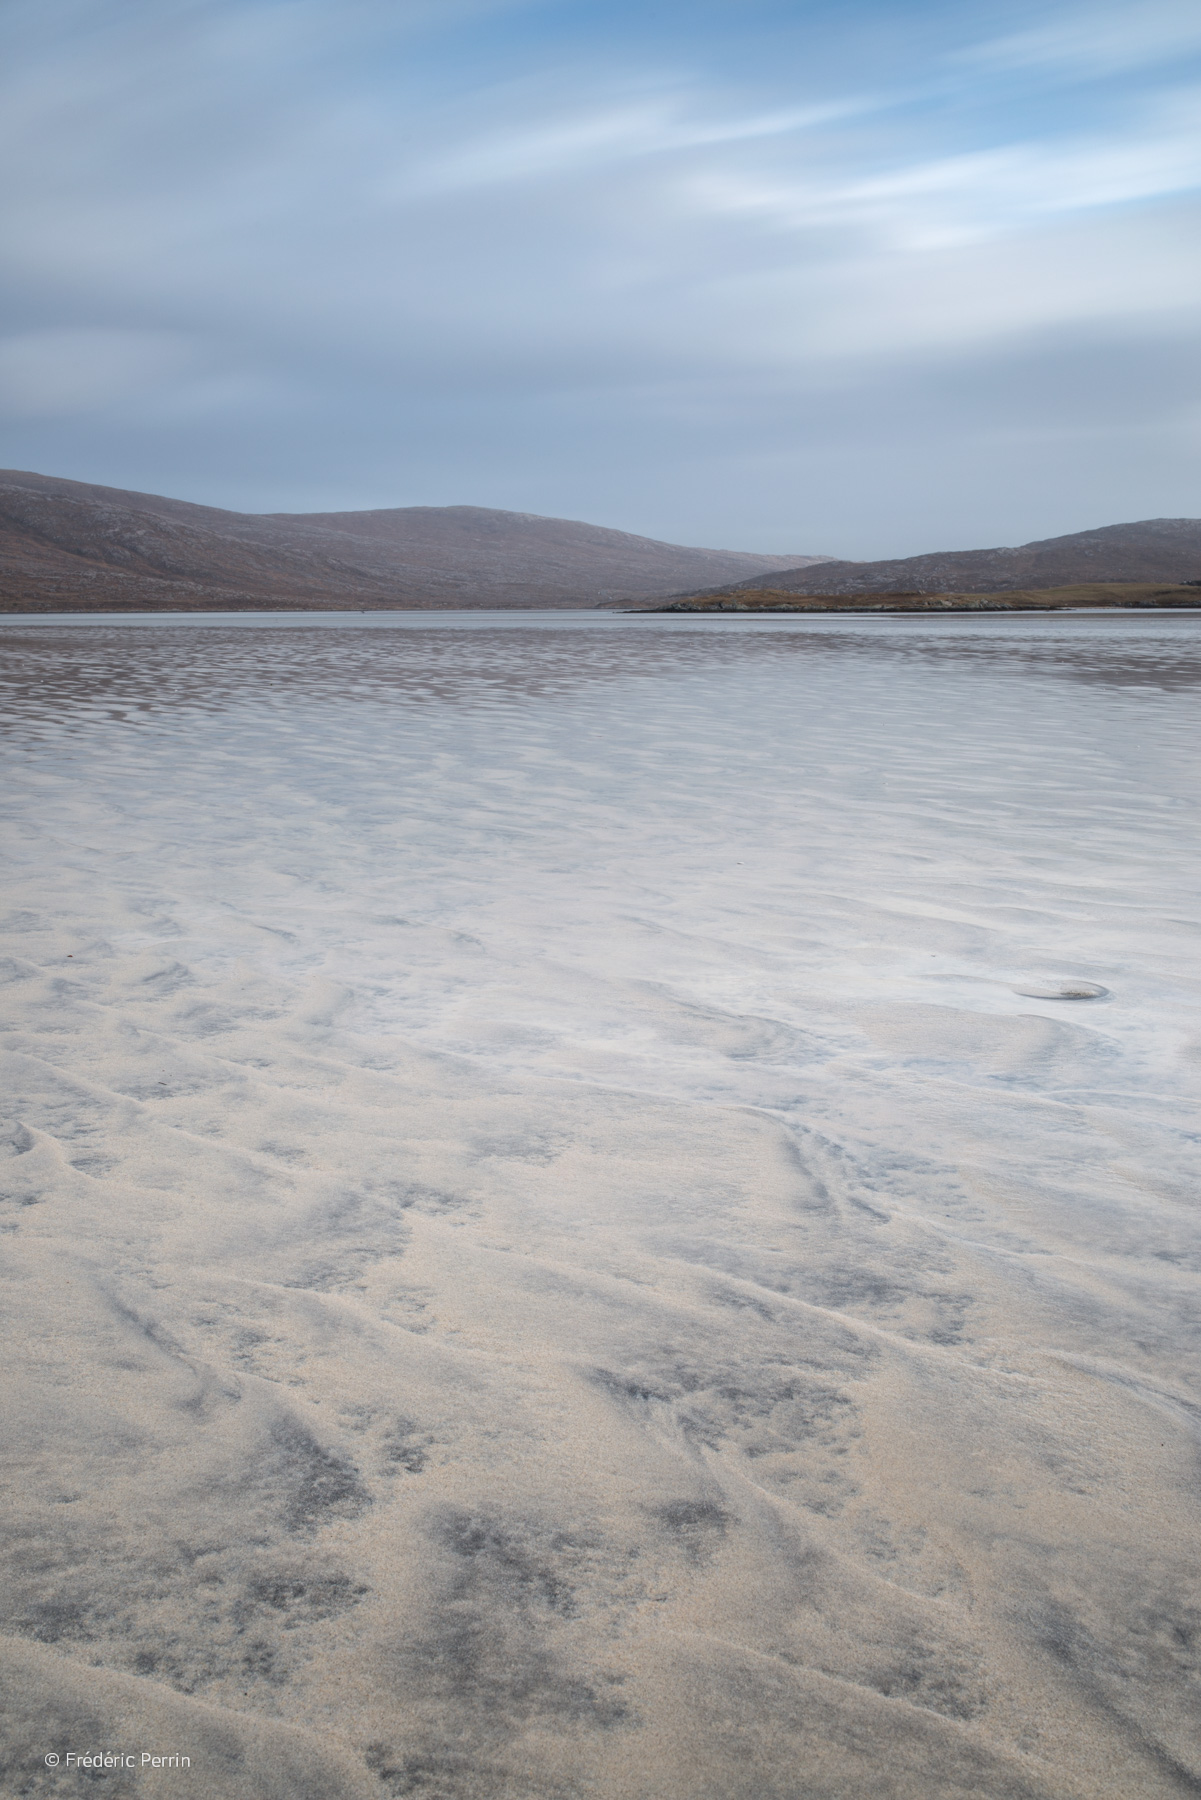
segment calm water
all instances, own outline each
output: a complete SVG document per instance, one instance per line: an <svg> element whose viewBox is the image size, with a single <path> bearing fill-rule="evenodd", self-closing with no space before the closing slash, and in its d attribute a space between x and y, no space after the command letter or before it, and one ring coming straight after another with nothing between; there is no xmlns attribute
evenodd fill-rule
<svg viewBox="0 0 1201 1800"><path fill-rule="evenodd" d="M763 620L459 614L1 623L8 890L7 1190L15 1534L5 1600L8 1678L29 1702L10 1754L39 1783L37 1745L86 1728L193 1745L193 1792L711 1800L873 1795L1179 1795L1201 1785L1198 1411L1198 736L1201 618L1184 615ZM1086 982L1108 991L1088 1002L1030 998L1016 988Z"/></svg>

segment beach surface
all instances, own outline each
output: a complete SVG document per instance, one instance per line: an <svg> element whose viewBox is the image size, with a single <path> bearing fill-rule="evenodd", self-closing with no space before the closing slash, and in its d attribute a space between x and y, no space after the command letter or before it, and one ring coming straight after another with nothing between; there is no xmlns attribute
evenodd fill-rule
<svg viewBox="0 0 1201 1800"><path fill-rule="evenodd" d="M285 1800L1162 1800L1201 1793L1199 867L1197 614L721 619L527 614L3 621L6 876L2 1160L5 1470L0 1702L5 1795Z"/></svg>

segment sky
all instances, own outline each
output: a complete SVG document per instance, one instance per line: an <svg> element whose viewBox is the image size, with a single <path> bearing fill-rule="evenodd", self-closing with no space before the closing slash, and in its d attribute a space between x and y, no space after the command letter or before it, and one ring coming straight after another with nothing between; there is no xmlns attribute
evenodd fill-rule
<svg viewBox="0 0 1201 1800"><path fill-rule="evenodd" d="M254 512L465 503L576 518L687 544L868 558L1026 541L1122 520L1201 515L1201 9L1191 0L1026 5L956 0L255 0L6 0L0 12L0 464Z"/></svg>

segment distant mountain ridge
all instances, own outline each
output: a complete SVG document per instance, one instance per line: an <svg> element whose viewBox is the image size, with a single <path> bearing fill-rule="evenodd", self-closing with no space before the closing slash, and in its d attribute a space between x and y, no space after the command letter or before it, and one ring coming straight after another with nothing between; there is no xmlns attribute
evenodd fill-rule
<svg viewBox="0 0 1201 1800"><path fill-rule="evenodd" d="M780 569L804 567L807 558L683 547L579 522L468 506L420 507L324 514L242 514L161 497L17 471L1 471L0 476L0 609L7 612L504 607L585 607L664 595L704 583L759 578Z"/></svg>
<svg viewBox="0 0 1201 1800"><path fill-rule="evenodd" d="M730 592L768 586L774 591L843 596L871 593L978 593L1059 587L1087 583L1179 583L1201 578L1201 519L1155 519L1103 527L1012 547L937 553L865 563L833 559L773 574L769 583L751 577L705 592Z"/></svg>

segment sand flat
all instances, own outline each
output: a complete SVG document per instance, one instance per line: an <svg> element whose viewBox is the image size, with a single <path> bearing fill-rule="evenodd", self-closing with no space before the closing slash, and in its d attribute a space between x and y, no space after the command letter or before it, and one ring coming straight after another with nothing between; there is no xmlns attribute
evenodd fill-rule
<svg viewBox="0 0 1201 1800"><path fill-rule="evenodd" d="M1197 1150L1201 1061L1196 735L1201 619L1188 616L815 620L367 616L360 620L6 621L3 1197L5 1525L2 1636L5 1793L474 1800L819 1800L1177 1796L1201 1791ZM97 1749L136 1759L94 1778L65 1760ZM1015 991L1059 984L1106 991L1066 1002ZM188 1770L142 1766L142 1752L190 1756Z"/></svg>

